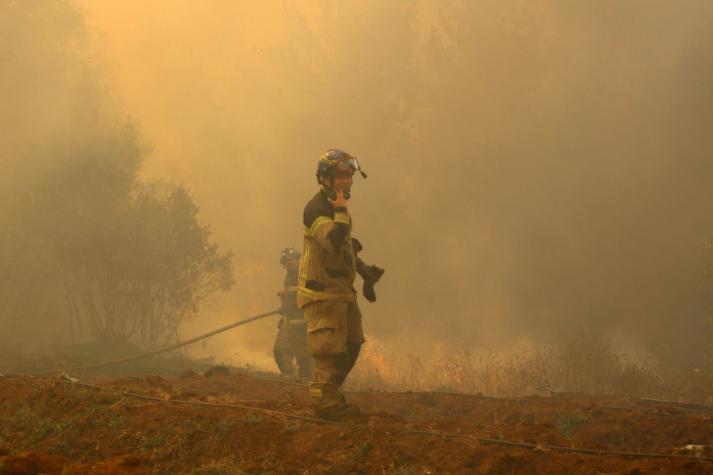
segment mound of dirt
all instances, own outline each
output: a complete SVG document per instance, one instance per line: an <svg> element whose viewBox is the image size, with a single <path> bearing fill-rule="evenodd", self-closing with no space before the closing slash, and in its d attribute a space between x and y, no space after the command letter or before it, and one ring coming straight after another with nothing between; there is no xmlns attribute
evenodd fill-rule
<svg viewBox="0 0 713 475"><path fill-rule="evenodd" d="M573 395L503 399L439 393L348 393L349 399L360 406L364 414L344 425L313 422L309 396L304 386L257 378L242 371L208 377L195 374L176 379L155 376L106 380L87 386L71 382L24 378L0 378L0 474L144 474L329 473L407 473L570 474L712 473L713 413L671 405L646 403L622 398Z"/></svg>

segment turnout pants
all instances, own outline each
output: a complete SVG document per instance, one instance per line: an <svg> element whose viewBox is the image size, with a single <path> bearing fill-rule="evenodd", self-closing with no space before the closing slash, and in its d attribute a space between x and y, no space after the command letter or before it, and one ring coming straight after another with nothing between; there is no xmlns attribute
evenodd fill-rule
<svg viewBox="0 0 713 475"><path fill-rule="evenodd" d="M304 316L307 322L307 337L309 353L313 360L314 374L309 391L317 408L322 409L344 404L344 397L340 391L340 387L355 364L364 338L361 321L362 317L357 302L323 301L315 301L304 307Z"/></svg>

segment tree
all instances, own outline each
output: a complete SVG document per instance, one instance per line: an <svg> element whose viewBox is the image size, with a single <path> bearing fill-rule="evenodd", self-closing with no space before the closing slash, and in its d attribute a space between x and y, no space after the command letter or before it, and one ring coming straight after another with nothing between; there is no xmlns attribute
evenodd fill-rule
<svg viewBox="0 0 713 475"><path fill-rule="evenodd" d="M199 210L185 187L143 183L137 178L145 153L137 125L123 113L86 46L85 27L81 13L71 2L43 0L24 2L0 0L0 58L4 66L0 79L0 136L3 140L0 153L0 267L0 348L12 351L64 337L75 340L88 336L104 341L137 337L155 345L173 336L182 320L196 315L203 301L214 292L232 287L231 253L221 253L211 238L210 228L199 220Z"/></svg>
<svg viewBox="0 0 713 475"><path fill-rule="evenodd" d="M198 219L198 210L186 188L181 186L161 187L155 184L138 185L127 208L117 216L106 231L95 234L90 253L74 249L66 255L67 259L63 262L66 293L69 303L71 319L75 326L86 326L97 339L104 340L124 340L136 335L149 344L161 343L176 335L178 326L183 319L195 316L204 300L215 291L231 289L233 282L230 253L220 253L216 244L212 241L209 227Z"/></svg>

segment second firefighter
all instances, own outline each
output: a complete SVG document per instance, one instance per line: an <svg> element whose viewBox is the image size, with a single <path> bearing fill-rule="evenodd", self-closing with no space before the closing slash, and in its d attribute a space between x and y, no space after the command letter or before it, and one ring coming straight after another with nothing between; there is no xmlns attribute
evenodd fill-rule
<svg viewBox="0 0 713 475"><path fill-rule="evenodd" d="M307 348L307 329L302 310L297 304L298 265L299 265L300 254L295 248L287 248L282 251L280 262L286 271L283 288L278 294L281 301L281 312L282 316L278 324L278 333L274 345L274 358L282 376L289 380L308 382L312 378L311 361ZM297 370L294 366L297 362Z"/></svg>

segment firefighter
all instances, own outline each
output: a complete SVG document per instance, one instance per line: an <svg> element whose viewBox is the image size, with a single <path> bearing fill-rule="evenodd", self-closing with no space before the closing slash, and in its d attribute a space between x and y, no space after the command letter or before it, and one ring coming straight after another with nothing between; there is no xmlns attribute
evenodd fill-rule
<svg viewBox="0 0 713 475"><path fill-rule="evenodd" d="M355 363L364 340L361 315L353 285L357 272L363 279L363 295L371 302L376 300L374 285L384 272L380 267L366 265L357 255L363 249L359 241L352 237L352 219L348 211L348 201L350 197L354 173L358 171L366 179L366 175L361 169L356 158L341 150L329 149L319 160L316 175L320 189L307 204L304 210L304 247L299 269L297 303L303 310L307 325L308 349L313 362L314 375L309 387L309 392L315 403L315 412L318 417L335 420L359 414L359 408L347 402L340 388Z"/></svg>
<svg viewBox="0 0 713 475"><path fill-rule="evenodd" d="M274 357L282 376L289 380L308 382L312 378L311 363L307 348L306 323L302 310L297 304L297 294L298 272L300 253L292 247L288 247L281 252L280 262L286 271L283 288L277 295L281 300L281 318L278 324L278 332L274 346ZM298 369L296 373L294 363L296 359Z"/></svg>

